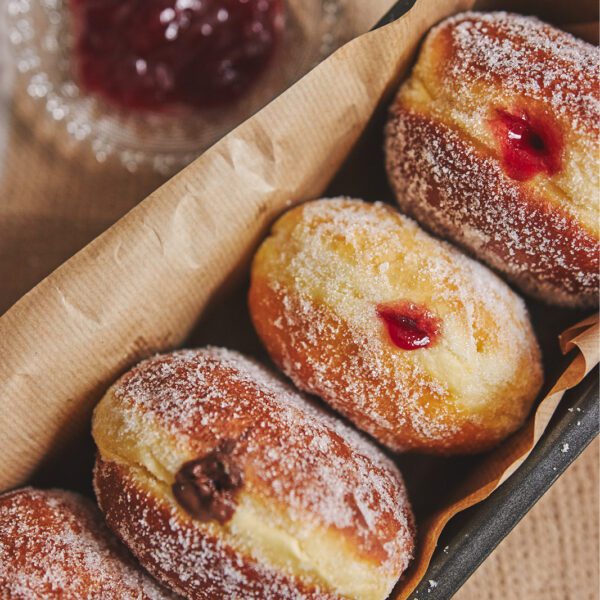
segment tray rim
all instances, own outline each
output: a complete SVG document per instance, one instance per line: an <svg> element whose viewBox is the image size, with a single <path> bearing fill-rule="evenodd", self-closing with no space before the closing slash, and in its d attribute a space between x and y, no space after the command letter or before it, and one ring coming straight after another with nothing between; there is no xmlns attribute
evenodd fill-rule
<svg viewBox="0 0 600 600"><path fill-rule="evenodd" d="M549 426L529 456L513 475L509 478L486 499L454 517L444 529L425 575L409 598L413 599L444 600L452 597L491 553L585 449L599 435L600 419L599 369L597 365L578 385L566 392Z"/></svg>

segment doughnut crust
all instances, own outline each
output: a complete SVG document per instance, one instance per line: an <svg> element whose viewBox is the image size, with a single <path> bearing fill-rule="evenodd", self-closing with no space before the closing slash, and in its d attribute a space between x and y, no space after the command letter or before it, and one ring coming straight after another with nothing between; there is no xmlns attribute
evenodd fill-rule
<svg viewBox="0 0 600 600"><path fill-rule="evenodd" d="M413 553L413 519L401 475L391 461L356 432L320 410L259 365L234 352L216 348L175 352L145 361L123 376L107 393L95 410L92 430L99 450L94 482L99 504L112 528L152 574L183 596L198 599L227 598L385 598L407 565Z"/></svg>
<svg viewBox="0 0 600 600"><path fill-rule="evenodd" d="M100 598L104 600L147 600L176 599L175 595L164 590L139 568L133 559L108 530L98 509L87 499L74 493L57 490L40 490L25 488L0 495L0 597L15 600L35 600Z"/></svg>
<svg viewBox="0 0 600 600"><path fill-rule="evenodd" d="M257 253L252 266L249 305L253 324L273 360L300 388L318 396L391 449L448 454L477 452L490 448L520 426L529 411L542 382L541 356L523 302L491 271L422 231L413 221L384 205L346 199L312 201L292 210L279 219ZM387 310L398 311L398 319L414 329L417 323L434 323L427 346L406 350L395 343L384 319Z"/></svg>
<svg viewBox="0 0 600 600"><path fill-rule="evenodd" d="M401 209L438 235L453 240L507 276L524 291L548 303L574 307L594 306L598 303L599 267L598 195L599 173L597 163L600 147L600 85L597 48L536 19L501 13L463 13L444 21L428 34L410 78L404 83L390 109L385 142L387 174Z"/></svg>

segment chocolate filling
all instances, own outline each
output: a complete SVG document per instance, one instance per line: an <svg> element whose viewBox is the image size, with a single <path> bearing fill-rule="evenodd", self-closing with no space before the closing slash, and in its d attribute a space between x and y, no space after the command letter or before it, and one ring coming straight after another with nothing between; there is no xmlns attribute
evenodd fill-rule
<svg viewBox="0 0 600 600"><path fill-rule="evenodd" d="M215 520L222 524L231 519L235 511L236 505L236 494L243 484L243 472L239 464L235 462L234 450L236 445L236 440L227 439L222 441L216 449L201 458L184 463L176 475L172 489L175 497L181 506L193 517L202 521Z"/></svg>

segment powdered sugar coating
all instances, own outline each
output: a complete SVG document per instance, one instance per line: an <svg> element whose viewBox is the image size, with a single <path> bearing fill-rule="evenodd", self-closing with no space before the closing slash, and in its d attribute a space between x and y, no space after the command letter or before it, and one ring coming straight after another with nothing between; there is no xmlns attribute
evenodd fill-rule
<svg viewBox="0 0 600 600"><path fill-rule="evenodd" d="M139 568L105 527L100 514L90 501L73 493L56 490L43 491L26 488L0 496L0 595L5 598L29 600L33 598L41 600L59 598L101 598L105 600L155 600L176 597L165 591Z"/></svg>
<svg viewBox="0 0 600 600"><path fill-rule="evenodd" d="M336 600L338 596L315 585L302 586L302 582L235 550L219 536L193 526L189 520L160 500L117 464L100 461L96 465L95 482L100 503L107 516L107 521L145 566L158 578L172 589L193 600L211 600L215 598L282 599L293 598L297 600Z"/></svg>
<svg viewBox="0 0 600 600"><path fill-rule="evenodd" d="M362 428L393 449L417 449L428 452L470 452L491 446L522 422L541 384L540 356L523 302L490 271L419 229L415 223L386 206L345 199L313 201L287 213L275 225L271 236L263 243L254 260L249 302L253 322L271 357L299 388L316 393ZM392 344L377 311L379 304L412 303L430 311L442 326L438 339L429 347L413 351L400 350Z"/></svg>
<svg viewBox="0 0 600 600"><path fill-rule="evenodd" d="M484 82L495 86L498 82L520 96L549 105L553 114L565 119L576 132L586 137L597 135L600 131L600 102L598 77L600 73L598 48L535 18L503 12L484 13L468 12L451 17L432 30L431 36L440 35L441 31L450 33L449 59L440 64L442 85L450 85L457 91L469 89Z"/></svg>
<svg viewBox="0 0 600 600"><path fill-rule="evenodd" d="M275 529L292 526L299 541L330 531L350 544L348 551L370 564L376 574L393 582L406 567L414 549L412 517L402 478L394 464L358 433L322 411L256 363L235 352L213 347L199 350L184 350L146 360L120 379L107 395L115 399L125 426L138 427L140 416L149 427L165 431L165 445L176 443L189 458L205 456L225 438L237 440L236 456L245 473L241 495L250 494L274 506L269 518ZM335 590L328 590L319 579L276 568L251 548L242 548L236 543L235 514L230 528L212 523L207 527L186 517L168 497L149 498L147 490L121 460L114 462L101 460L95 477L100 504L110 523L147 568L177 590L189 592L182 580L194 574L196 590L210 588L230 597L319 597L336 596ZM114 500L115 491L106 488L124 486L127 496ZM275 588L287 588L296 591L280 595ZM351 560L351 554L340 553L339 561ZM119 485L102 483L118 477ZM140 518L132 517L132 511L139 510ZM105 449L101 441L99 445L101 457ZM100 440L96 424L95 437Z"/></svg>
<svg viewBox="0 0 600 600"><path fill-rule="evenodd" d="M402 87L391 109L386 134L386 159L389 178L401 208L438 234L455 240L507 275L524 290L551 303L576 306L596 304L599 284L598 199L599 174L595 160L600 150L600 89L598 49L533 18L503 13L462 13L445 21L430 32L410 79ZM513 180L503 166L501 151L491 123L498 110L529 115L553 130L560 141L561 167L555 174L540 173L525 181Z"/></svg>
<svg viewBox="0 0 600 600"><path fill-rule="evenodd" d="M553 209L524 191L520 183L506 178L496 160L483 156L456 131L440 123L433 123L413 111L397 111L398 119L388 127L388 169L401 207L441 236L456 240L498 270L505 273L528 293L552 303L566 305L587 305L595 301L598 283L598 241L563 212ZM409 154L410 161L402 160Z"/></svg>

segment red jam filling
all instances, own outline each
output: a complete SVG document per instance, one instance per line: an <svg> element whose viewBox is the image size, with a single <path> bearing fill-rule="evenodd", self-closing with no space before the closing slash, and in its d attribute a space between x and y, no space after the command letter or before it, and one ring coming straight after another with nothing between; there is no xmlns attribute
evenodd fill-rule
<svg viewBox="0 0 600 600"><path fill-rule="evenodd" d="M429 347L434 343L439 333L440 327L439 320L424 307L408 302L397 302L399 303L381 305L377 306L377 313L385 325L390 340L399 348L405 350L414 350Z"/></svg>
<svg viewBox="0 0 600 600"><path fill-rule="evenodd" d="M499 108L491 122L492 129L500 146L504 168L511 178L521 181L527 180L540 173L545 173L551 177L561 169L562 157L562 142L561 137L554 124L546 120L534 117L523 111L513 114Z"/></svg>
<svg viewBox="0 0 600 600"><path fill-rule="evenodd" d="M235 100L252 84L263 71L272 57L282 23L283 0L71 0L77 34L76 59L80 83L86 91L98 94L120 106L133 109L164 110L174 105L185 105L200 108L223 104Z"/></svg>

